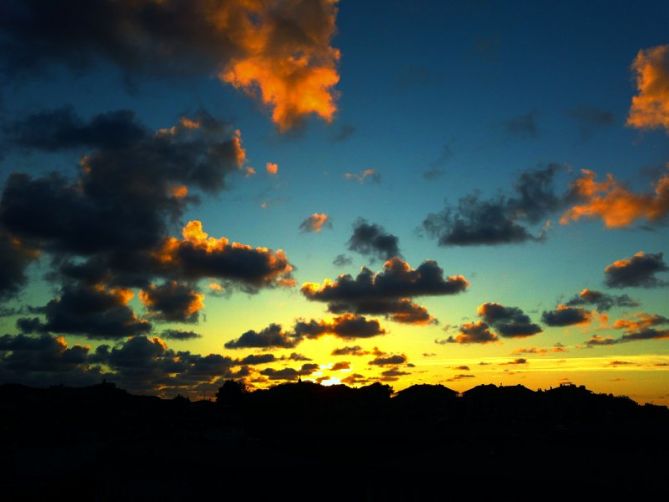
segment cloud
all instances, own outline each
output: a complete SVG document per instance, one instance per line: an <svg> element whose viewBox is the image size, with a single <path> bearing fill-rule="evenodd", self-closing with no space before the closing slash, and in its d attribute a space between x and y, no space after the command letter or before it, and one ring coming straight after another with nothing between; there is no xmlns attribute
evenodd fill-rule
<svg viewBox="0 0 669 502"><path fill-rule="evenodd" d="M586 343L586 347L602 346L606 346L613 345L620 342L612 337L603 337L599 335L593 335Z"/></svg>
<svg viewBox="0 0 669 502"><path fill-rule="evenodd" d="M353 226L353 233L348 242L348 250L357 252L362 255L369 256L383 260L388 260L396 256L401 256L398 243L399 239L395 236L386 232L384 228L376 224L369 224L365 219L358 219Z"/></svg>
<svg viewBox="0 0 669 502"><path fill-rule="evenodd" d="M612 295L602 292L586 288L564 304L568 306L573 306L590 305L595 307L598 312L605 312L614 307L636 307L640 304L627 295Z"/></svg>
<svg viewBox="0 0 669 502"><path fill-rule="evenodd" d="M528 363L527 359L523 358L517 358L513 360L508 362L502 363L499 364L501 365L523 365L528 364Z"/></svg>
<svg viewBox="0 0 669 502"><path fill-rule="evenodd" d="M69 348L63 336L56 337L46 334L37 337L20 334L15 336L9 335L0 336L0 381L39 386L59 384L72 385L90 385L100 380L100 371L89 367L88 357L90 348L76 344Z"/></svg>
<svg viewBox="0 0 669 502"><path fill-rule="evenodd" d="M355 133L356 129L355 127L349 124L342 124L333 132L332 137L332 141L337 142L342 142L347 140Z"/></svg>
<svg viewBox="0 0 669 502"><path fill-rule="evenodd" d="M200 220L190 221L184 226L181 239L170 237L164 240L154 257L164 275L172 274L187 280L197 280L203 278L217 278L235 282L244 286L247 291L252 292L262 287L291 286L295 283L292 278L293 267L282 250L273 251L263 247L255 247L230 241L224 237L217 239L204 232Z"/></svg>
<svg viewBox="0 0 669 502"><path fill-rule="evenodd" d="M123 144L110 146L108 142L96 140L95 149L82 157L78 174L71 178L55 173L38 176L12 172L7 179L0 201L0 223L11 241L55 256L53 276L62 276L89 283L105 282L125 287L144 287L151 282L152 276L165 273L153 257L167 236L168 230L198 198L189 192L195 190L205 193L217 193L226 186L227 176L239 170L245 158L239 133L204 112L200 112L190 117L182 117L175 126L152 132L122 122L132 119L123 113L107 125L111 136L116 130L125 131L127 137ZM52 149L63 140L63 132L53 123L41 137ZM130 138L126 131L135 131L136 137ZM72 145L68 139L62 146Z"/></svg>
<svg viewBox="0 0 669 502"><path fill-rule="evenodd" d="M553 346L548 348L538 347L531 347L515 349L512 353L512 355L525 355L536 354L541 355L549 353L557 353L568 352L564 345L558 342Z"/></svg>
<svg viewBox="0 0 669 502"><path fill-rule="evenodd" d="M619 228L629 226L639 219L645 219L653 224L666 219L669 214L669 174L662 175L656 182L653 188L653 192L637 194L633 192L616 180L613 175L608 174L605 181L597 182L595 172L583 169L581 177L572 182L572 192L581 202L569 208L560 218L560 223L564 225L582 218L601 218L607 228Z"/></svg>
<svg viewBox="0 0 669 502"><path fill-rule="evenodd" d="M120 67L126 75L218 75L219 79L256 97L272 111L272 120L282 132L296 125L309 115L314 114L330 123L336 111L336 94L334 87L339 81L337 66L339 51L329 45L336 29L337 2L326 0L269 1L265 2L237 0L223 2L167 0L163 1L105 0L93 2L69 0L58 5L29 0L24 2L11 1L5 6L0 24L2 65L7 74L20 75L41 70L52 64L62 64L78 71L100 61L108 61Z"/></svg>
<svg viewBox="0 0 669 502"><path fill-rule="evenodd" d="M657 329L657 327L669 324L669 318L661 315L641 312L631 319L620 319L615 321L613 328L623 330L624 334L619 338L603 337L596 335L586 342L586 347L605 346L629 342L659 339L669 339L669 329Z"/></svg>
<svg viewBox="0 0 669 502"><path fill-rule="evenodd" d="M632 69L636 72L637 95L633 97L627 121L628 126L641 129L664 128L669 131L669 45L661 45L655 47L639 51L632 65Z"/></svg>
<svg viewBox="0 0 669 502"><path fill-rule="evenodd" d="M0 300L6 300L15 296L19 293L27 281L26 271L29 265L38 258L39 254L37 250L32 249L24 244L21 240L10 235L0 228Z"/></svg>
<svg viewBox="0 0 669 502"><path fill-rule="evenodd" d="M473 378L475 378L475 375L471 374L457 374L445 380L448 382L452 382L464 379Z"/></svg>
<svg viewBox="0 0 669 502"><path fill-rule="evenodd" d="M355 345L357 346L346 346L334 349L330 355L337 356L361 356L368 355L369 351L364 350L361 346Z"/></svg>
<svg viewBox="0 0 669 502"><path fill-rule="evenodd" d="M78 116L71 106L56 109L41 111L7 123L1 128L7 139L7 147L31 150L35 149L49 152L86 147L90 148L113 149L126 147L139 139L148 137L149 131L138 122L132 110L120 110L97 114L87 121Z"/></svg>
<svg viewBox="0 0 669 502"><path fill-rule="evenodd" d="M484 344L498 341L497 335L490 331L489 327L485 322L479 321L475 321L473 322L465 323L460 326L458 334L454 336L450 336L446 339L441 341L437 341L438 344L451 343L467 344L476 343L480 343Z"/></svg>
<svg viewBox="0 0 669 502"><path fill-rule="evenodd" d="M363 170L358 173L350 172L346 172L343 177L348 181L353 181L357 182L361 184L366 182L379 183L381 182L381 176L374 168L368 168Z"/></svg>
<svg viewBox="0 0 669 502"><path fill-rule="evenodd" d="M352 264L353 262L352 258L343 254L338 254L334 259L332 263L336 266L338 267L342 267L347 266Z"/></svg>
<svg viewBox="0 0 669 502"><path fill-rule="evenodd" d="M509 244L543 240L545 236L545 229L538 234L532 232L531 226L540 224L545 225L547 219L551 214L565 206L570 198L570 194L556 195L554 187L554 179L557 173L562 170L562 166L551 164L544 168L527 171L521 174L514 186L514 195L501 195L485 200L476 192L461 198L456 206L447 206L441 212L429 214L423 222L422 227L430 237L437 239L439 246L460 246Z"/></svg>
<svg viewBox="0 0 669 502"><path fill-rule="evenodd" d="M606 286L615 288L636 287L653 288L667 285L667 281L659 279L655 276L657 273L668 271L669 269L663 259L663 253L646 253L639 251L631 257L618 260L607 266L604 271Z"/></svg>
<svg viewBox="0 0 669 502"><path fill-rule="evenodd" d="M341 362L337 362L332 366L331 371L335 371L348 370L350 369L350 362L342 361Z"/></svg>
<svg viewBox="0 0 669 502"><path fill-rule="evenodd" d="M293 348L299 343L300 339L282 331L282 327L277 324L272 324L258 332L251 330L247 331L241 335L238 339L224 343L225 348L231 349L252 348Z"/></svg>
<svg viewBox="0 0 669 502"><path fill-rule="evenodd" d="M259 365L271 363L276 361L276 357L272 354L251 354L238 361L238 364L245 365Z"/></svg>
<svg viewBox="0 0 669 502"><path fill-rule="evenodd" d="M640 313L633 319L623 319L617 320L614 324L614 328L624 330L624 335L619 339L619 343L639 340L660 339L669 338L669 329L659 330L655 327L669 324L669 318L664 316L655 314Z"/></svg>
<svg viewBox="0 0 669 502"><path fill-rule="evenodd" d="M292 330L288 332L284 331L280 325L274 323L259 332L252 330L246 332L237 339L226 343L224 347L232 349L256 347L263 348L293 348L305 339L316 339L326 335L332 335L343 339L366 338L387 334L377 320L369 320L362 316L351 314L345 314L330 320L305 320L299 319L295 322Z"/></svg>
<svg viewBox="0 0 669 502"><path fill-rule="evenodd" d="M404 364L408 362L407 356L403 354L395 354L391 355L381 355L372 360L367 363L370 365L385 366L390 365L394 366Z"/></svg>
<svg viewBox="0 0 669 502"><path fill-rule="evenodd" d="M582 139L588 139L598 129L611 126L615 123L615 117L611 112L592 106L586 105L582 105L571 109L568 112L569 117L573 119L578 125L580 133Z"/></svg>
<svg viewBox="0 0 669 502"><path fill-rule="evenodd" d="M310 375L319 369L319 364L306 363L298 370L291 368L285 368L278 370L271 368L266 368L259 372L263 375L266 376L271 380L288 381L296 381L301 377Z"/></svg>
<svg viewBox="0 0 669 502"><path fill-rule="evenodd" d="M491 326L503 337L527 337L542 332L542 330L540 326L531 322L530 318L520 309L516 307L505 307L496 303L483 303L478 308L477 313L487 324Z"/></svg>
<svg viewBox="0 0 669 502"><path fill-rule="evenodd" d="M338 313L345 312L366 313L376 315L386 315L398 322L425 323L433 321L426 309L411 302L410 298L416 296L436 296L456 294L465 291L469 284L463 276L451 276L444 278L443 271L435 261L424 261L416 270L400 258L396 257L386 261L383 272L375 273L364 267L355 279L349 274L340 275L335 281L327 280L321 284L315 283L304 283L301 290L308 300L326 302L330 311Z"/></svg>
<svg viewBox="0 0 669 502"><path fill-rule="evenodd" d="M199 320L199 313L204 307L204 295L198 291L185 284L180 284L174 281L170 281L158 286L153 284L140 291L139 296L151 319L164 322L173 322L194 323Z"/></svg>
<svg viewBox="0 0 669 502"><path fill-rule="evenodd" d="M539 128L537 122L537 113L532 111L525 114L513 117L503 123L503 128L508 135L520 138L536 138L539 134Z"/></svg>
<svg viewBox="0 0 669 502"><path fill-rule="evenodd" d="M397 381L400 377L410 375L410 372L403 371L398 368L392 368L383 371L382 370L380 380L388 382L389 381Z"/></svg>
<svg viewBox="0 0 669 502"><path fill-rule="evenodd" d="M172 329L168 329L161 332L161 338L165 339L178 340L190 340L194 339L201 338L201 335L195 332L191 331L180 330Z"/></svg>
<svg viewBox="0 0 669 502"><path fill-rule="evenodd" d="M330 219L328 215L324 213L313 213L302 222L299 227L300 231L304 233L317 233L321 231L324 227L332 228L332 224Z"/></svg>
<svg viewBox="0 0 669 502"><path fill-rule="evenodd" d="M444 166L453 156L453 151L450 144L444 144L442 148L438 157L431 162L428 170L424 171L422 175L424 179L429 181L434 180L440 177L444 174Z"/></svg>
<svg viewBox="0 0 669 502"><path fill-rule="evenodd" d="M580 307L573 307L561 304L557 306L557 308L551 311L544 311L542 315L542 321L547 325L553 327L562 327L583 324L587 324L591 321L592 313Z"/></svg>
<svg viewBox="0 0 669 502"><path fill-rule="evenodd" d="M47 321L43 328L47 332L81 335L94 339L120 338L147 333L151 330L151 325L148 321L139 319L128 305L133 295L130 290L118 288L107 289L102 286L73 285L63 287L58 296L47 303L44 311Z"/></svg>
<svg viewBox="0 0 669 502"><path fill-rule="evenodd" d="M268 162L266 164L266 171L268 174L273 176L278 175L279 169L278 163Z"/></svg>

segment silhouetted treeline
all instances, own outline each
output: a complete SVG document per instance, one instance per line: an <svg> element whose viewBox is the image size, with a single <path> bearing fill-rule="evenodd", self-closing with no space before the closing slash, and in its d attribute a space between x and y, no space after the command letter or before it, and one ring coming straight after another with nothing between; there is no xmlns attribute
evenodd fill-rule
<svg viewBox="0 0 669 502"><path fill-rule="evenodd" d="M444 386L416 385L394 394L390 387L379 383L356 389L340 386L325 387L305 382L279 385L267 390L248 392L240 382L228 381L219 390L216 402L133 396L109 383L85 388L36 389L17 385L0 385L0 466L3 478L1 498L9 500L55 498L98 500L194 500L209 497L219 500L242 495L248 498L379 500L446 500L462 489L472 493L511 493L539 488L566 495L584 489L635 496L664 490L666 481L669 411L665 406L639 405L628 398L594 394L583 387L567 386L536 392L523 387L478 386L460 395Z"/></svg>

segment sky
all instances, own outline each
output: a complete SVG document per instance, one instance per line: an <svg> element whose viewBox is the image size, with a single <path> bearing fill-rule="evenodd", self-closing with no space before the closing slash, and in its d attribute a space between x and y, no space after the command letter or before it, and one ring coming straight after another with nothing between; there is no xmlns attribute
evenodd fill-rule
<svg viewBox="0 0 669 502"><path fill-rule="evenodd" d="M56 3L9 0L0 9L0 381L38 385L86 385L106 380L137 393L209 399L225 379L243 379L252 389L299 380L356 386L382 382L398 390L417 383L442 384L459 391L487 383L545 388L568 382L646 402L669 404L669 47L667 2L572 2L253 0L68 0Z"/></svg>

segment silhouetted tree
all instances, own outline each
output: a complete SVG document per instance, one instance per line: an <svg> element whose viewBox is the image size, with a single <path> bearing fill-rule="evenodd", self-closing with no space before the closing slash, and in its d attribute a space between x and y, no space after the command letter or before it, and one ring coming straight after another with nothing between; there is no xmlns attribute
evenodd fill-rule
<svg viewBox="0 0 669 502"><path fill-rule="evenodd" d="M248 391L248 390L244 382L240 380L226 380L216 393L216 400L218 405L237 406L241 403Z"/></svg>

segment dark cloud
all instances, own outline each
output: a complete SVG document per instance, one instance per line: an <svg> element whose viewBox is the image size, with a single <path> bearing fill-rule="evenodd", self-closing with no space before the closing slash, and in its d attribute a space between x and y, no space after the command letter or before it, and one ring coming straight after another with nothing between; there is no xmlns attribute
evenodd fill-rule
<svg viewBox="0 0 669 502"><path fill-rule="evenodd" d="M561 327L589 323L592 317L591 312L579 307L574 307L563 305L558 305L556 309L551 311L544 311L542 315L542 322L551 327Z"/></svg>
<svg viewBox="0 0 669 502"><path fill-rule="evenodd" d="M282 327L277 324L270 324L269 326L258 332L250 330L242 334L238 339L226 342L224 346L229 349L252 348L293 348L299 343L300 338L295 337L290 334L283 332Z"/></svg>
<svg viewBox="0 0 669 502"><path fill-rule="evenodd" d="M342 362L337 362L332 366L331 371L335 371L346 370L350 369L350 362L344 361L340 361Z"/></svg>
<svg viewBox="0 0 669 502"><path fill-rule="evenodd" d="M383 371L382 370L380 380L383 381L397 381L401 376L405 376L410 375L410 372L403 371L398 368L391 368Z"/></svg>
<svg viewBox="0 0 669 502"><path fill-rule="evenodd" d="M585 342L586 346L590 348L596 346L606 346L613 345L619 343L619 340L615 339L611 337L603 337L599 335L593 335L589 340Z"/></svg>
<svg viewBox="0 0 669 502"><path fill-rule="evenodd" d="M346 346L334 349L331 354L335 356L361 356L368 355L369 351L365 350L360 346Z"/></svg>
<svg viewBox="0 0 669 502"><path fill-rule="evenodd" d="M7 138L7 146L33 150L55 151L83 147L107 149L121 148L149 137L149 131L137 121L134 112L127 110L121 110L99 114L92 117L89 121L85 121L75 113L72 107L65 107L57 109L42 111L6 124L2 128L3 132Z"/></svg>
<svg viewBox="0 0 669 502"><path fill-rule="evenodd" d="M319 365L314 363L306 363L298 370L291 368L285 368L278 370L271 368L267 368L260 371L261 374L267 377L271 380L290 381L296 381L301 377L310 375L319 369Z"/></svg>
<svg viewBox="0 0 669 502"><path fill-rule="evenodd" d="M513 360L508 362L502 363L499 364L501 365L523 365L528 364L528 362L526 358L517 358Z"/></svg>
<svg viewBox="0 0 669 502"><path fill-rule="evenodd" d="M475 375L471 374L457 374L447 379L448 382L458 381L459 380L471 378L475 378Z"/></svg>
<svg viewBox="0 0 669 502"><path fill-rule="evenodd" d="M267 364L276 361L276 357L272 354L253 354L249 355L238 361L239 364L244 365L258 365Z"/></svg>
<svg viewBox="0 0 669 502"><path fill-rule="evenodd" d="M430 166L428 170L424 171L422 175L424 179L431 181L436 179L440 177L444 174L444 166L453 156L453 152L450 144L444 144L438 157L430 163Z"/></svg>
<svg viewBox="0 0 669 502"><path fill-rule="evenodd" d="M176 340L190 340L194 339L201 338L201 335L197 333L192 331L188 331L172 329L168 329L161 332L161 337L165 339Z"/></svg>
<svg viewBox="0 0 669 502"><path fill-rule="evenodd" d="M370 365L386 366L388 365L397 366L395 365L407 364L408 360L407 356L403 354L396 354L392 355L383 355L379 356L372 360L367 363Z"/></svg>
<svg viewBox="0 0 669 502"><path fill-rule="evenodd" d="M640 306L638 302L627 295L611 295L606 293L585 288L577 295L564 304L570 306L590 305L595 307L597 311L604 312L609 310L614 307L635 307Z"/></svg>
<svg viewBox="0 0 669 502"><path fill-rule="evenodd" d="M51 332L86 336L93 339L120 338L147 333L151 330L151 325L148 321L139 319L128 305L129 300L133 297L129 290L119 289L107 289L97 286L77 285L79 286L66 286L62 288L58 297L48 302L45 307L46 323L42 329Z"/></svg>
<svg viewBox="0 0 669 502"><path fill-rule="evenodd" d="M478 307L478 313L488 325L492 326L502 337L526 337L542 332L541 326L531 322L530 318L520 309L516 307L506 307L496 303L484 303Z"/></svg>
<svg viewBox="0 0 669 502"><path fill-rule="evenodd" d="M451 336L444 340L437 341L435 342L441 344L450 343L468 344L475 343L485 343L496 342L498 338L489 328L489 327L485 322L479 321L475 321L473 322L465 323L460 326L458 334Z"/></svg>
<svg viewBox="0 0 669 502"><path fill-rule="evenodd" d="M615 116L611 112L592 106L582 105L568 110L568 115L577 123L581 137L587 140L593 133L599 129L613 125L615 122Z"/></svg>
<svg viewBox="0 0 669 502"><path fill-rule="evenodd" d="M199 312L204 306L203 300L204 296L195 289L185 284L181 284L174 281L170 281L160 285L150 285L146 288L140 291L140 299L147 310L150 318L156 321L194 323L199 321Z"/></svg>
<svg viewBox="0 0 669 502"><path fill-rule="evenodd" d="M0 227L0 300L5 300L13 297L17 295L27 281L26 271L28 267L38 256L38 252L28 247L19 240L6 233Z"/></svg>
<svg viewBox="0 0 669 502"><path fill-rule="evenodd" d="M422 226L429 236L437 239L439 246L499 245L543 240L546 235L543 229L537 234L529 227L544 223L551 214L565 206L572 197L568 194L559 195L555 193L554 180L557 173L562 170L562 166L551 164L544 168L527 171L521 174L514 186L514 194L506 196L502 194L486 200L482 199L478 193L467 195L459 200L457 206L448 206L439 213L432 213L424 220Z"/></svg>
<svg viewBox="0 0 669 502"><path fill-rule="evenodd" d="M388 315L393 321L422 324L434 322L425 308L411 302L409 298L415 296L433 296L455 294L466 290L469 282L462 276L451 276L444 278L442 270L435 261L426 261L414 270L402 258L395 257L385 262L383 271L376 274L364 267L355 279L350 274L340 275L335 282L315 283L305 283L300 290L309 300L326 302L330 311L337 313L346 312L365 313L375 315Z"/></svg>
<svg viewBox="0 0 669 502"><path fill-rule="evenodd" d="M348 242L348 249L363 255L384 260L388 260L397 256L401 256L398 243L399 239L395 236L386 232L383 227L376 224L371 224L363 219L358 219L353 226L353 233Z"/></svg>
<svg viewBox="0 0 669 502"><path fill-rule="evenodd" d="M619 319L614 324L614 328L624 330L624 333L618 341L619 343L642 340L659 339L669 338L669 329L656 329L656 327L669 324L669 318L657 314L639 313L632 319Z"/></svg>
<svg viewBox="0 0 669 502"><path fill-rule="evenodd" d="M336 111L334 87L340 78L336 67L340 53L329 44L335 31L337 4L324 0L299 0L286 4L282 2L253 3L237 0L221 2L206 0L167 0L158 2L126 0L66 0L56 3L37 0L6 0L0 18L0 67L5 75L18 76L39 73L53 65L64 65L78 72L100 62L110 62L120 67L127 77L143 76L217 75L219 79L260 98L272 111L272 120L282 131L297 125L308 115L316 114L330 123Z"/></svg>
<svg viewBox="0 0 669 502"><path fill-rule="evenodd" d="M63 337L56 337L46 334L37 337L21 335L5 335L0 337L0 382L20 383L39 386L59 384L72 385L89 385L97 382L100 378L99 370L89 367L88 356L89 348L77 345L68 348L66 341Z"/></svg>
<svg viewBox="0 0 669 502"><path fill-rule="evenodd" d="M641 287L648 288L665 286L669 283L665 280L658 279L655 274L668 271L669 269L663 259L663 253L645 253L639 250L636 254L629 258L618 260L609 265L605 269L605 281L607 286L615 288L636 287Z"/></svg>
<svg viewBox="0 0 669 502"><path fill-rule="evenodd" d="M121 146L112 149L105 145L96 145L96 149L82 159L82 170L73 180L56 173L39 177L16 173L9 175L0 203L0 221L11 234L48 251L72 253L81 255L146 251L158 245L166 235L168 225L181 215L192 199L187 196L188 189L195 188L208 193L216 193L225 186L225 178L232 172L237 171L245 156L239 137L228 125L215 119L203 111L191 118L183 118L178 125L152 135L141 132ZM126 131L130 126L118 120L114 126ZM50 131L57 137L59 131ZM187 190L181 193L174 189Z"/></svg>
<svg viewBox="0 0 669 502"><path fill-rule="evenodd" d="M369 320L364 317L353 314L345 314L335 318L330 328L333 334L341 338L347 339L354 338L367 338L379 335L383 335L387 332L382 328L377 320Z"/></svg>
<svg viewBox="0 0 669 502"><path fill-rule="evenodd" d="M503 123L503 129L508 135L520 138L536 138L539 134L539 128L537 122L537 113L533 111L513 117Z"/></svg>
<svg viewBox="0 0 669 502"><path fill-rule="evenodd" d="M308 357L304 355L299 353L293 352L286 358L293 361L310 361L312 360Z"/></svg>
<svg viewBox="0 0 669 502"><path fill-rule="evenodd" d="M334 259L332 263L336 266L338 267L342 267L347 266L352 264L353 262L352 258L343 254L338 254Z"/></svg>
<svg viewBox="0 0 669 502"><path fill-rule="evenodd" d="M332 140L336 142L342 142L347 140L355 133L356 129L355 127L349 124L342 124L336 129L334 131L332 135Z"/></svg>

